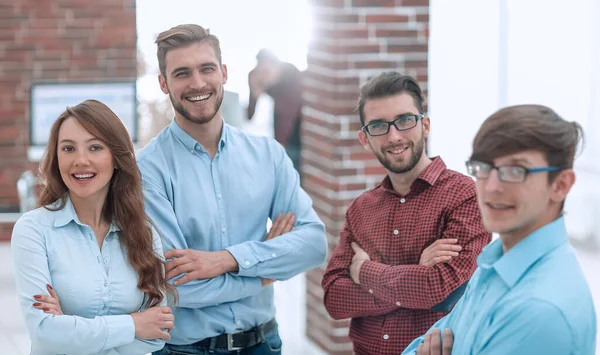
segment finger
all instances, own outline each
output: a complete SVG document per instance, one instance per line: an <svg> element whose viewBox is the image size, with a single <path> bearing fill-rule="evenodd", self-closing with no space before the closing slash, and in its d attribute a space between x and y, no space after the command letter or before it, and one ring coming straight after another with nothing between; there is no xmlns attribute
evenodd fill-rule
<svg viewBox="0 0 600 355"><path fill-rule="evenodd" d="M166 278L169 279L188 271L192 268L192 265L187 258L179 258L167 263L165 266Z"/></svg>
<svg viewBox="0 0 600 355"><path fill-rule="evenodd" d="M47 310L49 311L44 311L45 313L55 315L61 315L63 314L59 312L59 311L51 309Z"/></svg>
<svg viewBox="0 0 600 355"><path fill-rule="evenodd" d="M431 333L430 347L430 351L431 353L436 355L441 354L442 351L441 346L441 334L439 329L435 328Z"/></svg>
<svg viewBox="0 0 600 355"><path fill-rule="evenodd" d="M430 349L431 336L432 336L431 332L427 334L424 341L422 349L422 353L426 355L430 355L431 352Z"/></svg>
<svg viewBox="0 0 600 355"><path fill-rule="evenodd" d="M435 251L443 250L444 251L453 251L458 252L462 250L462 246L455 244L440 244L436 245L432 245L430 248L430 250Z"/></svg>
<svg viewBox="0 0 600 355"><path fill-rule="evenodd" d="M442 238L437 240L436 240L435 244L456 244L458 241L458 239L454 238Z"/></svg>
<svg viewBox="0 0 600 355"><path fill-rule="evenodd" d="M280 222L282 217L282 215L280 212L276 217L272 224L272 225L267 235L266 240L270 240L270 239L274 238L274 234L276 230L276 229Z"/></svg>
<svg viewBox="0 0 600 355"><path fill-rule="evenodd" d="M283 215L280 221L276 227L274 232L273 237L275 237L279 236L284 233L284 230L287 224L290 217L291 217L291 213L289 212L287 212L287 213Z"/></svg>
<svg viewBox="0 0 600 355"><path fill-rule="evenodd" d="M423 351L424 345L424 343L423 343L419 344L419 345L417 349L416 355L428 355L430 354L426 354L424 350Z"/></svg>
<svg viewBox="0 0 600 355"><path fill-rule="evenodd" d="M172 314L172 309L168 306L160 306L159 309L161 312L167 315L169 316L167 317L173 317L174 320L174 316Z"/></svg>
<svg viewBox="0 0 600 355"><path fill-rule="evenodd" d="M166 259L175 258L181 257L185 255L184 250L180 249L173 249L164 253L164 255Z"/></svg>
<svg viewBox="0 0 600 355"><path fill-rule="evenodd" d="M44 302L35 302L34 304L33 302L33 307L37 309L55 309L56 307L56 305L50 303Z"/></svg>
<svg viewBox="0 0 600 355"><path fill-rule="evenodd" d="M50 304L58 304L58 300L57 299L47 295L39 295L39 297L34 297L37 302L42 302Z"/></svg>
<svg viewBox="0 0 600 355"><path fill-rule="evenodd" d="M174 322L172 321L164 321L162 327L160 328L164 329L168 329L168 331L171 331L174 327Z"/></svg>
<svg viewBox="0 0 600 355"><path fill-rule="evenodd" d="M451 330L451 329L446 328L443 333L443 350L442 355L451 355L452 350L453 346L453 334Z"/></svg>
<svg viewBox="0 0 600 355"><path fill-rule="evenodd" d="M356 242L352 242L351 245L352 248L355 254L356 254L360 253L361 249Z"/></svg>
<svg viewBox="0 0 600 355"><path fill-rule="evenodd" d="M455 257L459 255L459 253L454 251L444 250L437 250L432 253L435 256L450 256Z"/></svg>
<svg viewBox="0 0 600 355"><path fill-rule="evenodd" d="M168 341L171 338L169 333L164 331L160 331L158 338Z"/></svg>
<svg viewBox="0 0 600 355"><path fill-rule="evenodd" d="M167 280L170 280L185 273L190 273L193 269L191 265L192 265L190 262L189 264L181 265L170 271L166 274L166 275Z"/></svg>
<svg viewBox="0 0 600 355"><path fill-rule="evenodd" d="M182 285L196 279L195 273L194 272L190 272L173 283L177 286Z"/></svg>
<svg viewBox="0 0 600 355"><path fill-rule="evenodd" d="M57 294L53 288L50 284L47 284L47 288L49 292L52 297L58 300L58 296Z"/></svg>
<svg viewBox="0 0 600 355"><path fill-rule="evenodd" d="M294 227L296 219L296 216L292 214L291 214L290 218L289 218L287 223L282 234L284 233L288 233L292 231Z"/></svg>

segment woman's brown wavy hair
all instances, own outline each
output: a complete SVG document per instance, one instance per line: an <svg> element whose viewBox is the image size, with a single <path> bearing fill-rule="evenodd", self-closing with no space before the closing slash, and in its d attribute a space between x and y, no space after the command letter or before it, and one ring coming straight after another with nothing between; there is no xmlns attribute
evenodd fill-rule
<svg viewBox="0 0 600 355"><path fill-rule="evenodd" d="M60 210L65 206L68 189L61 177L58 165L57 151L58 145L58 133L63 122L70 117L74 118L92 135L106 144L113 156L115 167L102 213L104 219L109 222L114 222L121 230L120 241L127 251L128 261L138 274L138 288L146 294L146 307L158 306L167 294L175 296L175 288L167 282L163 269L162 256L157 255L153 249L152 223L145 213L140 172L135 160L133 145L125 125L109 107L97 100L87 100L73 107L67 107L52 126L47 148L40 164L41 187L39 205L51 210ZM56 208L49 206L59 200Z"/></svg>

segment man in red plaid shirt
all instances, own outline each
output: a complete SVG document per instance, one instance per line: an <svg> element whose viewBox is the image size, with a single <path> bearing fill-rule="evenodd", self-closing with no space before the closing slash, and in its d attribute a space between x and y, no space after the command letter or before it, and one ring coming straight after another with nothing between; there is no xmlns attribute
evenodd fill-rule
<svg viewBox="0 0 600 355"><path fill-rule="evenodd" d="M448 169L440 157L430 158L425 153L425 142L430 130L430 119L423 111L423 94L418 84L413 78L394 72L388 72L375 77L362 87L358 107L363 128L358 134L361 144L374 154L387 171L387 175L378 186L364 193L351 203L346 214L346 220L338 245L332 255L322 282L325 307L334 319L352 318L349 334L356 354L397 355L415 338L426 332L435 322L446 314L462 294L464 287L476 268L476 258L484 246L490 242L492 236L484 229L477 203L474 183L471 178Z"/></svg>

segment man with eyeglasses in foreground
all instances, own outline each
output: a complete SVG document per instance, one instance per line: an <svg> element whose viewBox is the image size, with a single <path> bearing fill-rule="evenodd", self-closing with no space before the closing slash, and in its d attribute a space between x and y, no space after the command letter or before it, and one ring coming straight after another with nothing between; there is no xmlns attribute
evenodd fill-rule
<svg viewBox="0 0 600 355"><path fill-rule="evenodd" d="M476 179L477 194L484 224L488 231L498 233L500 238L486 247L478 259L478 267L469 284L465 293L450 314L438 321L426 335L414 340L402 354L432 355L471 354L499 355L504 354L543 355L595 354L596 320L592 296L574 252L569 243L563 215L563 205L569 191L575 181L573 166L574 156L583 133L578 123L565 121L549 108L535 105L522 105L501 109L485 121L474 139L471 159L467 163L468 172Z"/></svg>
<svg viewBox="0 0 600 355"><path fill-rule="evenodd" d="M474 182L469 177L447 169L441 157L430 159L425 153L425 142L430 130L430 118L423 113L423 96L419 85L412 77L389 71L373 78L361 88L358 110L363 128L357 135L362 145L374 154L387 171L385 179L376 187L363 193L349 206L338 246L333 253L322 282L325 306L330 315L336 319L352 318L349 337L353 340L355 354L397 355L416 337L424 332L450 309L461 295L476 266L476 257L491 239L491 235L485 231L477 205Z"/></svg>

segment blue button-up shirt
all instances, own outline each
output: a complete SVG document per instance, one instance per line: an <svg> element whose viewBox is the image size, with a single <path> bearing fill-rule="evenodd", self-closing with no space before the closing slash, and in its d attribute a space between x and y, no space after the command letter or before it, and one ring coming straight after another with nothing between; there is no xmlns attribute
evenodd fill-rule
<svg viewBox="0 0 600 355"><path fill-rule="evenodd" d="M100 250L96 237L92 229L79 221L71 201L67 199L66 205L58 211L50 211L42 207L26 213L15 223L11 240L11 247L14 263L16 284L21 308L32 342L32 355L69 354L100 354L105 355L128 354L144 354L161 349L165 345L163 340L144 341L134 338L135 328L131 314L142 309L145 294L137 288L138 275L128 262L127 253L119 242L120 232L116 225L112 224ZM52 285L58 295L64 315L54 316L34 308L34 295L43 294L48 295L46 284ZM162 255L160 239L154 232L154 247L156 252Z"/></svg>
<svg viewBox="0 0 600 355"><path fill-rule="evenodd" d="M471 280L465 293L452 312L431 327L441 329L450 328L454 334L453 354L467 355L472 354L502 355L507 354L540 355L593 355L595 351L596 329L596 318L592 296L573 249L569 245L563 216L532 233L504 254L501 240L496 240L486 247L478 258L478 267ZM416 354L417 347L424 340L422 336L411 343L402 354Z"/></svg>
<svg viewBox="0 0 600 355"><path fill-rule="evenodd" d="M252 328L274 317L273 287L262 287L260 278L283 280L324 263L327 249L324 226L313 209L311 200L299 183L299 176L282 146L271 138L248 135L224 123L216 155L212 159L203 146L182 130L174 121L167 127L138 154L138 164L142 173L147 212L159 230L165 251L176 248L209 251L228 250L239 263L239 273L227 273L212 279L195 280L177 287L179 294L179 305L174 311L176 322L169 343L188 344L223 333L232 333ZM265 242L267 220L274 220L277 214L291 211L297 217L293 231Z"/></svg>

